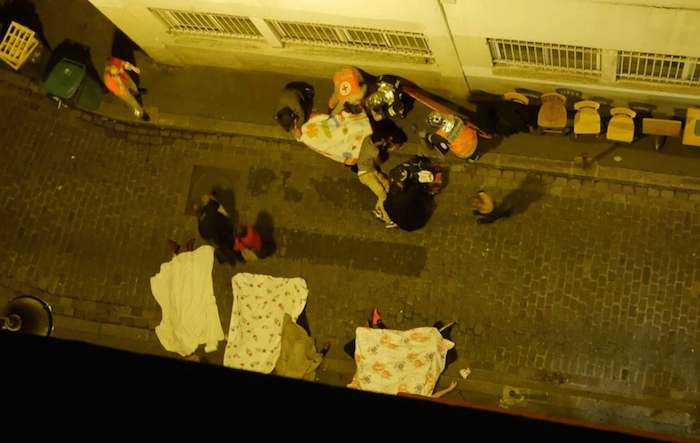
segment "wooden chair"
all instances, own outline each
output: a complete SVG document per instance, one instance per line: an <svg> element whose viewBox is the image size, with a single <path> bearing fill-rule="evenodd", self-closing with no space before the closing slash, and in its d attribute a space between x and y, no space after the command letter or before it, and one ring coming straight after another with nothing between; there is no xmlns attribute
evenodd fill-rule
<svg viewBox="0 0 700 443"><path fill-rule="evenodd" d="M601 120L598 111L600 104L594 101L588 100L583 100L575 103L574 108L577 112L574 118L574 134L577 136L581 134L592 134L599 135L601 130Z"/></svg>
<svg viewBox="0 0 700 443"><path fill-rule="evenodd" d="M700 108L688 108L686 116L685 127L683 133L682 143L685 145L696 146L700 146Z"/></svg>
<svg viewBox="0 0 700 443"><path fill-rule="evenodd" d="M656 150L660 150L666 140L667 137L679 137L681 133L682 122L677 120L650 118L644 118L642 121L642 133L646 135L652 135L655 137L654 141Z"/></svg>
<svg viewBox="0 0 700 443"><path fill-rule="evenodd" d="M634 120L636 112L628 108L622 107L615 107L610 110L611 118L608 124L607 133L607 139L615 141L630 143L634 140L634 130L635 129Z"/></svg>
<svg viewBox="0 0 700 443"><path fill-rule="evenodd" d="M564 133L566 128L567 121L566 102L566 97L558 93L554 92L552 93L546 93L541 96L541 104L538 115L538 126L542 132Z"/></svg>
<svg viewBox="0 0 700 443"><path fill-rule="evenodd" d="M504 98L505 100L514 102L519 103L526 106L529 105L529 101L528 97L523 94L516 92L508 92L504 94Z"/></svg>

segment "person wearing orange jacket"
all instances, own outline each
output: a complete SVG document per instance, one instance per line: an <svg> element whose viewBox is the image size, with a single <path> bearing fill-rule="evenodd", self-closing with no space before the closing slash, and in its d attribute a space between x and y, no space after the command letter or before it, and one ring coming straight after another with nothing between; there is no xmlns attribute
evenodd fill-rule
<svg viewBox="0 0 700 443"><path fill-rule="evenodd" d="M351 66L341 68L333 75L334 91L328 102L329 115L336 115L344 110L356 114L364 111L362 106L362 102L367 92L367 82L360 70Z"/></svg>
<svg viewBox="0 0 700 443"><path fill-rule="evenodd" d="M117 97L125 102L133 111L135 116L145 121L151 120L144 110L140 101L141 91L130 76L127 71L131 71L140 75L140 69L127 61L115 57L111 57L106 61L103 78L106 88Z"/></svg>
<svg viewBox="0 0 700 443"><path fill-rule="evenodd" d="M457 116L452 114L446 114L435 111L428 113L427 122L434 130L429 133L421 131L420 135L423 141L443 154L445 154L449 151L459 158L471 161L478 160L479 156L477 149L478 143L478 130L465 122Z"/></svg>

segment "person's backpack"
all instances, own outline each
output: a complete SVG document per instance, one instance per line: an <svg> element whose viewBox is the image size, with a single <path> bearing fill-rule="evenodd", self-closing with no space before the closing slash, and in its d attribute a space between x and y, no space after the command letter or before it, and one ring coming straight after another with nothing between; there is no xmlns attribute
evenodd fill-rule
<svg viewBox="0 0 700 443"><path fill-rule="evenodd" d="M443 170L438 166L434 165L430 159L424 156L416 155L411 159L393 168L389 173L390 182L395 185L401 188L405 188L411 185L415 185L423 188L429 195L435 195L441 191L443 183Z"/></svg>

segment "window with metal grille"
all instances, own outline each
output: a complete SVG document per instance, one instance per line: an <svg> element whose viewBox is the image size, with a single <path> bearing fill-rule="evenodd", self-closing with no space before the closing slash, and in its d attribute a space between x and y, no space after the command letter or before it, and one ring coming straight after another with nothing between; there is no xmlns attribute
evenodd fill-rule
<svg viewBox="0 0 700 443"><path fill-rule="evenodd" d="M262 35L251 20L247 17L219 14L161 9L151 9L151 12L165 23L168 27L170 32L177 33L205 35L226 36L249 38L262 38Z"/></svg>
<svg viewBox="0 0 700 443"><path fill-rule="evenodd" d="M502 65L523 67L551 71L559 71L579 74L600 76L601 70L601 50L597 48L515 40L489 38L488 41L494 65Z"/></svg>
<svg viewBox="0 0 700 443"><path fill-rule="evenodd" d="M617 59L617 79L624 80L635 80L659 83L690 85L695 86L700 85L700 59L696 58L671 55L667 55L626 51L619 51Z"/></svg>
<svg viewBox="0 0 700 443"><path fill-rule="evenodd" d="M282 41L317 45L356 48L391 53L423 56L432 58L432 53L424 35L419 33L356 27L351 27L309 23L274 20L265 20L274 29Z"/></svg>

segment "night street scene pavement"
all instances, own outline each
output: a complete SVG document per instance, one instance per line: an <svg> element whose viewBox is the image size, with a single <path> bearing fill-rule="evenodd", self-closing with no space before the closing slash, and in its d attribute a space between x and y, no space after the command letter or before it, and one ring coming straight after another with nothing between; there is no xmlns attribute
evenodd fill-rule
<svg viewBox="0 0 700 443"><path fill-rule="evenodd" d="M4 57L0 73L0 210L0 321L4 341L14 330L165 358L162 370L197 364L196 377L285 386L282 375L311 382L286 387L318 396L316 385L357 404L411 409L405 396L440 397L433 402L418 401L431 417L464 409L492 416L524 415L551 422L569 420L579 426L676 441L699 439L700 359L700 150L684 144L682 132L655 150L657 139L632 126L633 144L606 138L610 115L602 113L600 137L574 136L577 110L565 96L564 134L547 133L541 111L549 100L525 91L526 103L507 102L523 111L516 131L497 106L455 95L402 74L392 97L410 104L403 119L391 114L391 102L377 115L367 106L384 73L349 60L322 76L299 69L280 71L160 63L116 27L101 1L0 1L1 38L12 21L33 30L38 45L17 70ZM302 111L288 132L280 118L280 94L289 82L302 82L313 89L313 99L298 94ZM132 102L110 85L108 60L120 60L117 81L135 81ZM28 341L39 353L111 353L110 349L49 347ZM383 128L406 142L386 148ZM431 130L450 146L441 154L430 136ZM40 316L44 329L30 330L29 316ZM459 151L462 142L478 146L466 155ZM356 390L389 394L382 397L355 395ZM151 360L131 356L149 372ZM361 97L352 101L358 72ZM679 123L694 124L690 108ZM395 174L416 166L404 181ZM405 227L424 215L416 230ZM421 200L408 202L409 189ZM489 99L507 103L499 93Z"/></svg>

